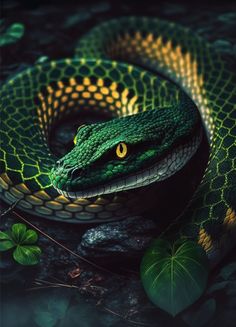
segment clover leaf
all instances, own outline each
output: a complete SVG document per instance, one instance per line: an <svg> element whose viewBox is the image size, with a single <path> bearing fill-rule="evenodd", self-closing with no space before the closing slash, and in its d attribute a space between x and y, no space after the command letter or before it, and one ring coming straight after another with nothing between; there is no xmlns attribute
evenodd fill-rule
<svg viewBox="0 0 236 327"><path fill-rule="evenodd" d="M11 235L10 237L9 233L0 231L0 250L1 252L6 251L14 247L15 245L13 241L11 239Z"/></svg>
<svg viewBox="0 0 236 327"><path fill-rule="evenodd" d="M38 239L38 235L34 230L30 229L27 230L26 224L17 223L19 224L13 224L11 230L4 232L0 230L0 253L8 250L13 249L13 257L15 261L22 265L34 265L38 263L41 252L41 249L35 244Z"/></svg>

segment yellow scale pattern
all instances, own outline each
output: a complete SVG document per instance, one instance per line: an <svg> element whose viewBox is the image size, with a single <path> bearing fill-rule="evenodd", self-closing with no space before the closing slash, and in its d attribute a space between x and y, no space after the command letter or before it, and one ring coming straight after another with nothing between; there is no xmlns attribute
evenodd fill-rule
<svg viewBox="0 0 236 327"><path fill-rule="evenodd" d="M117 90L117 83L114 82L108 87L104 85L104 81L101 77L93 85L89 77L84 77L82 83L78 84L74 78L69 78L69 86L60 81L57 82L57 90L50 85L47 86L47 95L39 92L38 97L41 103L36 107L40 127L43 134L43 139L47 142L51 127L56 119L62 118L63 115L71 113L83 105L83 110L91 108L94 110L101 109L110 113L111 117L116 117L137 113L139 108L135 105L138 96L129 97L129 89L124 89L120 94ZM19 206L24 210L29 211L33 209L36 213L48 216L55 216L66 220L75 219L92 221L98 219L114 220L119 216L125 216L130 210L134 203L133 194L126 195L127 201L124 201L124 195L115 195L111 198L107 199L101 196L95 199L69 199L61 195L59 195L53 198L48 194L46 189L38 191L32 194L24 183L12 186L13 184L6 172L0 175L0 186L4 192L6 198L11 204L20 199ZM52 62L51 65L56 67L56 63Z"/></svg>
<svg viewBox="0 0 236 327"><path fill-rule="evenodd" d="M174 45L170 40L166 41L160 36L156 37L152 32L143 36L141 32L137 31L134 35L127 33L119 35L117 40L109 45L109 50L110 57L115 58L115 53L123 54L125 59L136 59L131 57L139 55L145 63L156 65L158 63L160 70L163 68L163 72L170 72L176 82L179 82L194 101L199 109L210 135L210 139L213 139L214 125L211 104L208 100L205 91L204 79L201 73L197 62L189 51L183 50L180 45ZM113 117L118 117L137 113L139 110L137 102L137 96L133 96L130 100L128 89L124 89L121 93L117 92L117 83L112 83L109 87L105 86L104 80L100 78L93 84L89 77L84 77L82 82L78 83L75 78L70 78L66 86L63 81L59 79L56 87L48 84L46 93L39 93L38 96L40 103L37 110L40 127L44 134L44 139L47 140L49 134L50 128L54 122L62 116L82 106L84 110L93 107L94 110L101 109L108 112ZM107 215L112 218L113 212L120 206L124 202L113 199L109 202L106 198L101 197L95 200L87 199L80 199L72 201L62 196L52 198L47 194L46 190L39 191L31 194L24 182L14 186L6 173L0 176L0 184L5 193L5 197L8 198L10 203L22 197L20 204L21 206L29 209L33 208L40 213L47 215L55 215L59 218L68 218L76 216L76 218L88 220L98 218L103 219L102 215ZM207 231L199 225L199 243L203 246L206 251L211 251L213 242ZM223 223L227 228L235 225L236 219L235 211L227 205L225 216ZM53 69L57 67L57 62L51 62L51 68ZM65 62L70 66L71 60L69 59ZM129 66L129 72L132 73L132 66ZM81 64L85 63L86 59L82 59ZM84 219L82 214L86 214ZM96 64L99 65L99 59ZM117 65L113 62L114 67Z"/></svg>
<svg viewBox="0 0 236 327"><path fill-rule="evenodd" d="M200 244L206 252L210 251L213 247L213 244L211 236L206 232L204 228L201 228L199 231L199 237L198 244Z"/></svg>
<svg viewBox="0 0 236 327"><path fill-rule="evenodd" d="M84 199L71 199L67 198L62 195L58 195L53 198L48 194L46 189L31 193L31 192L24 183L13 186L13 184L6 173L0 175L0 186L2 189L6 198L10 203L14 203L19 200L19 208L21 208L25 211L34 211L38 214L49 216L54 216L54 220L62 218L69 222L72 218L74 223L76 219L90 222L94 220L98 221L101 220L115 220L122 216L123 218L132 212L139 212L140 208L140 203L142 203L143 196L142 192L135 193L129 192L130 193L123 192L118 195L116 193L111 197L107 198L104 196L100 196L96 198ZM150 190L150 194L154 194Z"/></svg>
<svg viewBox="0 0 236 327"><path fill-rule="evenodd" d="M118 42L113 43L109 52L112 57L117 53L132 57L132 53L136 55L140 53L144 61L153 62L154 66L158 62L161 70L162 66L166 70L175 74L175 81L177 82L181 81L183 87L194 101L199 109L207 128L210 132L210 138L212 138L214 130L214 127L212 115L212 111L205 96L203 75L198 74L198 65L196 60L192 59L191 54L188 52L184 54L179 44L175 48L170 40L166 44L163 40L161 36L155 37L151 32L144 38L140 32L136 32L134 36L126 32L124 36L118 35ZM190 89L192 93L188 93Z"/></svg>
<svg viewBox="0 0 236 327"><path fill-rule="evenodd" d="M208 234L204 228L200 228L199 233L198 243L203 247L206 252L210 252L213 248L213 242L212 237ZM233 231L231 230L236 227L236 214L234 210L230 207L229 207L226 212L225 218L224 219L223 224L229 231Z"/></svg>
<svg viewBox="0 0 236 327"><path fill-rule="evenodd" d="M235 227L236 225L236 214L234 210L230 207L227 210L226 215L224 219L224 225L227 225L225 226L232 228L230 227Z"/></svg>
<svg viewBox="0 0 236 327"><path fill-rule="evenodd" d="M38 213L47 216L54 215L59 218L62 218L66 220L70 220L74 214L77 219L87 221L85 220L101 219L114 219L118 216L127 214L134 203L133 199L130 195L125 197L127 201L124 200L124 195L114 195L111 199L107 199L101 196L95 199L80 199L72 200L60 195L59 195L52 199L46 191L47 190L41 190L32 194L25 184L23 183L13 186L13 184L6 173L5 173L0 176L0 187L5 191L5 195L8 200L13 203L20 199L19 207L25 210L34 210ZM126 205L123 204L126 202Z"/></svg>
<svg viewBox="0 0 236 327"><path fill-rule="evenodd" d="M61 118L63 114L66 114L77 111L79 107L83 106L83 111L92 107L95 111L101 108L106 112L107 112L113 117L125 116L138 113L138 106L135 105L138 98L136 95L130 98L129 97L129 90L125 89L121 94L117 90L117 83L113 82L109 87L104 86L104 80L100 78L97 80L96 84L92 84L90 77L84 77L82 84L78 84L74 78L70 78L69 82L70 86L66 86L62 81L57 81L58 89L54 90L50 85L46 88L48 93L46 96L41 93L37 94L41 102L37 109L38 117L40 126L44 133L45 138L47 139L50 131L50 128L55 121L57 119Z"/></svg>
<svg viewBox="0 0 236 327"><path fill-rule="evenodd" d="M205 94L204 82L203 75L198 72L198 62L192 58L190 52L183 53L180 45L173 47L171 40L164 42L162 36L155 37L153 33L149 33L145 38L138 30L134 35L127 33L118 36L118 42L113 43L109 52L110 57L115 57L118 52L120 56L128 57L127 56L134 60L133 55L138 56L140 53L140 57L144 62L146 61L155 65L158 63L160 71L163 67L164 72L167 70L173 76L175 76L174 81L176 82L180 82L183 87L196 104L200 112L207 129L209 132L209 137L210 143L213 139L214 129L214 124L212 116L212 110ZM206 232L204 228L199 227L199 234L198 243L203 247L206 252L210 252L213 248L213 241L210 235ZM228 228L232 229L236 224L236 216L235 212L232 208L228 207L223 224Z"/></svg>

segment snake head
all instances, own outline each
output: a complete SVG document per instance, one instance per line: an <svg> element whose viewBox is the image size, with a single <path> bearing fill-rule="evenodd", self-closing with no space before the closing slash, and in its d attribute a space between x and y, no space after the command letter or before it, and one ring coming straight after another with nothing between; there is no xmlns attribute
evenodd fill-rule
<svg viewBox="0 0 236 327"><path fill-rule="evenodd" d="M169 107L158 110L149 110L135 115L114 119L106 122L84 126L78 130L76 137L76 143L72 151L59 160L52 169L50 177L53 186L64 196L75 198L88 197L117 192L144 186L167 178L183 167L195 153L201 140L200 117L195 108L189 109L191 103L182 108Z"/></svg>

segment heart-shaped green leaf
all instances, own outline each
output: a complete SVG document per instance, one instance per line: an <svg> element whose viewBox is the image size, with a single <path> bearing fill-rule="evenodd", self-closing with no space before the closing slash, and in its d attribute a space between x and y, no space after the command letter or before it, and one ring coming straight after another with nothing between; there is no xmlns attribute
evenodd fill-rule
<svg viewBox="0 0 236 327"><path fill-rule="evenodd" d="M26 235L26 229L27 229L25 224L17 223L19 224L16 224L12 225L12 237L16 244L21 244L24 239Z"/></svg>
<svg viewBox="0 0 236 327"><path fill-rule="evenodd" d="M146 292L151 301L159 307L174 316L196 301L204 291L206 285L208 274L208 262L207 257L203 249L195 242L187 240L183 240L176 242L172 245L168 242L159 238L151 246L144 255L141 265L141 278Z"/></svg>
<svg viewBox="0 0 236 327"><path fill-rule="evenodd" d="M13 254L14 260L23 265L34 265L38 263L39 261L39 257L41 253L41 249L37 246L23 245L18 245L14 251Z"/></svg>
<svg viewBox="0 0 236 327"><path fill-rule="evenodd" d="M12 240L10 235L6 232L4 232L0 231L0 250L1 252L6 251L14 247L15 245L15 244Z"/></svg>

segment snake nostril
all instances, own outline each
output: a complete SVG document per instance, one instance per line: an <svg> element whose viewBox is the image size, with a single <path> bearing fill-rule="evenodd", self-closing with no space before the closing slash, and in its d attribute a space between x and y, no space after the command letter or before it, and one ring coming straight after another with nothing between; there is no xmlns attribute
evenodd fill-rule
<svg viewBox="0 0 236 327"><path fill-rule="evenodd" d="M71 176L74 180L75 179L81 176L82 174L82 169L78 168L74 168L71 172Z"/></svg>

